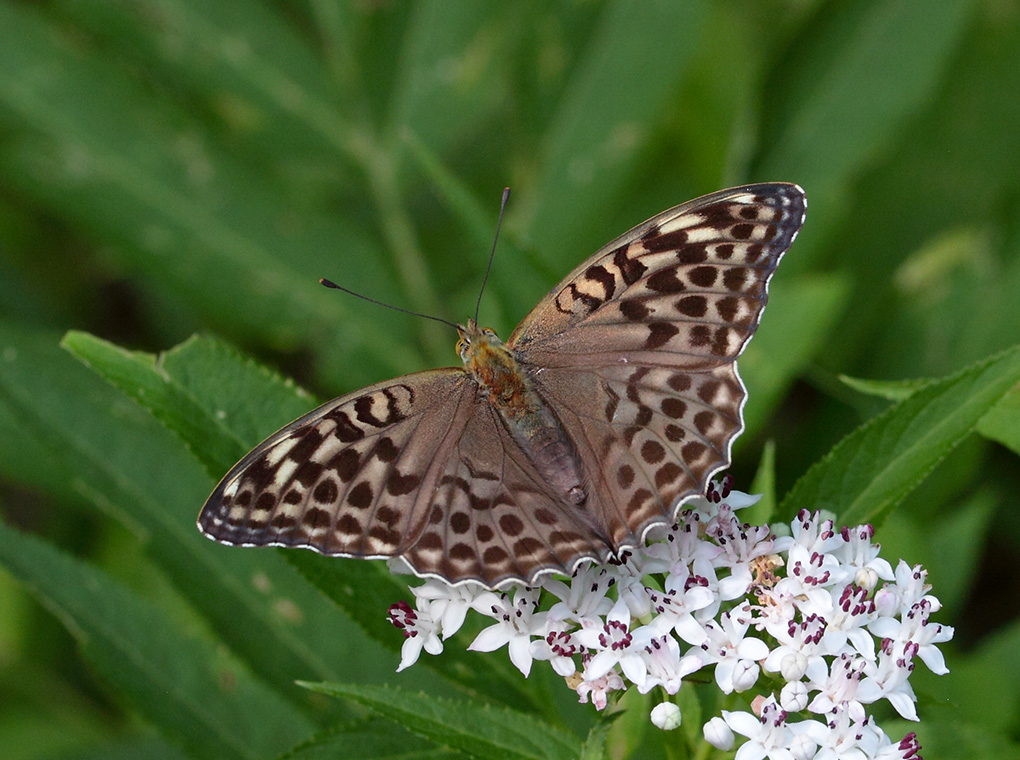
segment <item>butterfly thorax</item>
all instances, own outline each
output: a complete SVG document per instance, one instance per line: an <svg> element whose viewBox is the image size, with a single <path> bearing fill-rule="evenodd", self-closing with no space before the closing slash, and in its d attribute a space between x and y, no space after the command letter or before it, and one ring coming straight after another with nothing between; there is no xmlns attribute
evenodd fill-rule
<svg viewBox="0 0 1020 760"><path fill-rule="evenodd" d="M458 325L460 336L457 348L468 373L478 385L479 393L495 410L506 428L550 487L568 504L582 505L586 499L579 456L562 424L550 407L537 392L534 384L512 351L499 338L491 328L479 328L472 318L466 326Z"/></svg>

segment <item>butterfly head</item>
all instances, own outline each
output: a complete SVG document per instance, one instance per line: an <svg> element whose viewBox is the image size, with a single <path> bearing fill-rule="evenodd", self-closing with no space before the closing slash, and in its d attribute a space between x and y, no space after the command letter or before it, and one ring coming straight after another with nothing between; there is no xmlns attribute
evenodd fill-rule
<svg viewBox="0 0 1020 760"><path fill-rule="evenodd" d="M503 344L493 329L486 327L480 329L474 319L469 319L466 325L456 325L460 336L456 348L459 355L466 364L478 359L493 351L502 348Z"/></svg>

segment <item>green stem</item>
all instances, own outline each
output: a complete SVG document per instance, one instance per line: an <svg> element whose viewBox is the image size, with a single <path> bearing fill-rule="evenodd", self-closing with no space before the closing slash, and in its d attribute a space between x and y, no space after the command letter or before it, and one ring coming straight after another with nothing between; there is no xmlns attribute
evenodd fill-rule
<svg viewBox="0 0 1020 760"><path fill-rule="evenodd" d="M697 745L692 756L692 760L707 760L712 755L715 748L706 741L703 738Z"/></svg>

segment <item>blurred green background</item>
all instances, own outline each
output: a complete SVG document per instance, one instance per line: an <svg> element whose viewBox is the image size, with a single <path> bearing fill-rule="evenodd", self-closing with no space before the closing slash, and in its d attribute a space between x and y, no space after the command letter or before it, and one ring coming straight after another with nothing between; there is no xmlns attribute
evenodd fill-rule
<svg viewBox="0 0 1020 760"><path fill-rule="evenodd" d="M770 180L798 182L810 198L806 226L777 274L761 330L740 364L751 395L734 469L739 485L748 488L766 442L776 440L776 489L780 495L831 446L887 403L849 389L838 376L891 380L943 377L1020 339L1020 4L1009 0L475 3L305 0L0 0L0 508L4 520L102 571L133 599L158 609L187 635L229 650L264 683L272 647L238 651L202 606L180 554L134 516L139 493L168 513L167 529L185 550L243 575L265 562L267 578L306 598L305 612L320 603L274 552L227 551L204 540L191 525L215 478L153 420L59 347L66 329L84 330L133 350L159 354L199 332L218 335L325 398L401 373L456 362L450 329L375 307L316 285L322 276L390 303L460 321L472 314L504 185L514 190L480 318L505 336L559 278L608 240L667 207L729 185ZM973 436L951 454L878 531L889 558L925 563L945 608L938 619L958 627L947 679L918 679L922 716L951 714L955 723L922 724L929 757L953 757L953 737L966 737L971 756L1019 757L1020 627L1017 620L1020 468L1009 450ZM201 756L200 739L158 738L149 708L113 676L60 600L0 573L0 753L9 758ZM332 678L443 689L429 673L392 675L398 658L361 637L330 607L308 647L329 640L322 670L280 667L279 681ZM267 402L249 444L297 413ZM327 727L336 714L317 702L312 723ZM591 715L566 705L567 720L583 727ZM380 617L392 599L372 600Z"/></svg>

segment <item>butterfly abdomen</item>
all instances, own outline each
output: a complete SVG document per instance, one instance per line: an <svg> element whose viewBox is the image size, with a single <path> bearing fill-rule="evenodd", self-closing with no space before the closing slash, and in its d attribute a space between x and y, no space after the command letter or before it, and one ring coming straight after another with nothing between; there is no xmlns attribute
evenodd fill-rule
<svg viewBox="0 0 1020 760"><path fill-rule="evenodd" d="M580 459L574 446L559 420L554 413L532 389L530 394L533 398L533 407L526 415L516 418L501 415L507 429L538 471L558 495L570 505L583 506L587 498L583 483Z"/></svg>

